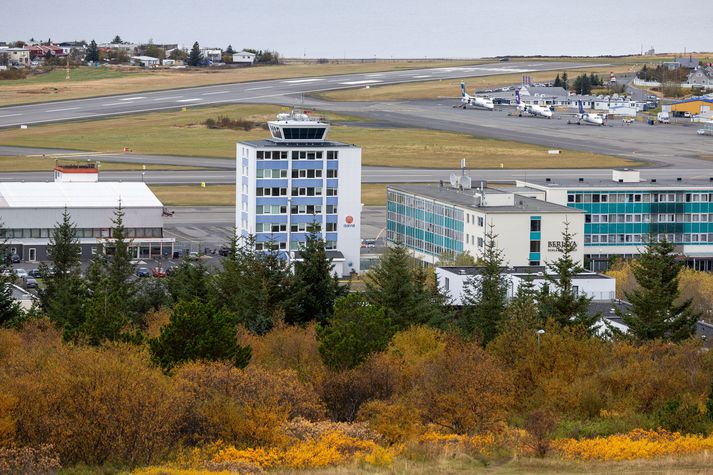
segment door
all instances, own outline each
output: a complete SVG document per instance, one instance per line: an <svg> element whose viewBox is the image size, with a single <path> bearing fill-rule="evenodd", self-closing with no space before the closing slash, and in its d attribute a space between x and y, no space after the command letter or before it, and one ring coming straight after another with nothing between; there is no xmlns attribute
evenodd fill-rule
<svg viewBox="0 0 713 475"><path fill-rule="evenodd" d="M36 260L36 248L29 248L28 251L28 260L31 262L35 262Z"/></svg>

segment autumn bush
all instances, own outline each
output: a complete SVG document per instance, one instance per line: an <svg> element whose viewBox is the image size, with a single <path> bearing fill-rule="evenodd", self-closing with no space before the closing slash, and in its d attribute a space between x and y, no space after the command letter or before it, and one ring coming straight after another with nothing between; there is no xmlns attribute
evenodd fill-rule
<svg viewBox="0 0 713 475"><path fill-rule="evenodd" d="M0 475L46 475L55 474L61 467L60 461L58 456L51 445L44 444L37 447L16 447L12 446L6 447L0 447Z"/></svg>

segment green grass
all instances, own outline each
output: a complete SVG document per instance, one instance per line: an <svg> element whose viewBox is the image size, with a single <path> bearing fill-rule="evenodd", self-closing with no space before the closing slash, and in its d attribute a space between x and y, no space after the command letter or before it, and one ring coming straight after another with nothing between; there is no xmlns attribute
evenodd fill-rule
<svg viewBox="0 0 713 475"><path fill-rule="evenodd" d="M104 67L96 68L86 67L70 68L70 79L66 81L66 69L59 67L48 72L43 72L31 73L25 79L15 80L0 80L0 88L9 85L37 84L55 82L69 82L88 81L119 78L131 75L132 73Z"/></svg>
<svg viewBox="0 0 713 475"><path fill-rule="evenodd" d="M235 185L208 185L201 187L199 182L193 185L151 185L150 188L162 203L167 206L235 206L236 200L235 189Z"/></svg>
<svg viewBox="0 0 713 475"><path fill-rule="evenodd" d="M20 172L51 171L55 165L55 160L52 156L44 157L11 156L0 156L0 172ZM151 164L145 165L128 162L113 162L101 161L100 157L100 170L112 171L130 171L134 170L138 171L145 170L149 171L170 170L181 171L192 170L199 170L205 168L187 166ZM79 157L75 160L65 157L58 163L86 162L86 159Z"/></svg>
<svg viewBox="0 0 713 475"><path fill-rule="evenodd" d="M7 129L0 131L0 144L6 145L63 148L103 152L118 152L125 146L137 153L211 157L235 159L235 142L260 139L270 135L263 127L256 127L248 131L240 130L209 129L201 124L208 118L223 116L252 120L261 125L283 109L273 105L231 105L219 107L190 108L183 112L159 112L99 120L31 126L27 129ZM327 119L341 122L330 129L330 139L358 145L362 148L362 165L432 168L458 168L461 159L465 159L470 168L575 168L636 166L640 163L621 158L576 151L567 151L555 156L548 155L546 147L474 137L467 134L422 129L349 126L356 119L327 113Z"/></svg>

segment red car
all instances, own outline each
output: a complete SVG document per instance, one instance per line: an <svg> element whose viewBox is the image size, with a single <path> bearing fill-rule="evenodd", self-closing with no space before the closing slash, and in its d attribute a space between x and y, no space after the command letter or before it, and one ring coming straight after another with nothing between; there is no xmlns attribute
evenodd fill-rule
<svg viewBox="0 0 713 475"><path fill-rule="evenodd" d="M166 276L166 272L165 270L160 268L161 267L155 267L153 268L152 269L152 276L155 277L159 278L164 277Z"/></svg>

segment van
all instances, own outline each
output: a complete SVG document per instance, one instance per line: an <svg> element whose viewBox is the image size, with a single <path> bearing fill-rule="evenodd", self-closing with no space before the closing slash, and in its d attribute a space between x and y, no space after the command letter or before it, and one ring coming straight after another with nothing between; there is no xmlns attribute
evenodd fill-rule
<svg viewBox="0 0 713 475"><path fill-rule="evenodd" d="M670 123L670 118L668 112L659 112L657 115L657 119L659 123L668 124Z"/></svg>

